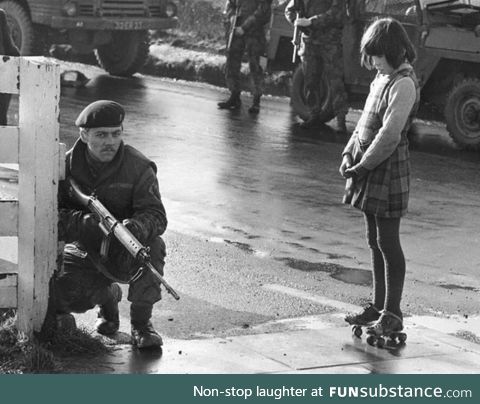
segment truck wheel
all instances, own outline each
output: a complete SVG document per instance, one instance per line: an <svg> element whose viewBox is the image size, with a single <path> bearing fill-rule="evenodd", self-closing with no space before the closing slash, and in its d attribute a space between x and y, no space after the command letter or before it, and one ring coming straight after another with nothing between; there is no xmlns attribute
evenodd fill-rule
<svg viewBox="0 0 480 404"><path fill-rule="evenodd" d="M448 131L453 140L460 146L469 148L480 149L480 79L476 78L468 78L454 85L447 97L444 113Z"/></svg>
<svg viewBox="0 0 480 404"><path fill-rule="evenodd" d="M7 21L9 25L14 42L20 50L21 55L30 55L34 53L34 27L27 10L15 1L6 0L4 1L0 1L0 8L4 9L7 15Z"/></svg>
<svg viewBox="0 0 480 404"><path fill-rule="evenodd" d="M304 81L304 74L302 65L299 65L296 70L293 76L291 94L291 104L294 111L304 120L308 120L311 116L312 108L316 105L321 104L321 122L327 122L334 118L334 114L331 103L332 99L331 89L328 81L323 77L321 83L319 83L320 89L321 99L318 100L316 96L311 96L307 97Z"/></svg>
<svg viewBox="0 0 480 404"><path fill-rule="evenodd" d="M136 72L146 63L149 52L149 41L148 32L144 31L123 31L112 33L113 40L109 43L101 46L94 51L98 62L101 67L106 70L109 74L119 76L131 76Z"/></svg>

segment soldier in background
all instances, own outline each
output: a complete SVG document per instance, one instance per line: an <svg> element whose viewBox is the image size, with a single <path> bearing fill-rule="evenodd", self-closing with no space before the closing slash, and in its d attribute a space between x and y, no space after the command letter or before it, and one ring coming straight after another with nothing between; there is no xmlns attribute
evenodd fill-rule
<svg viewBox="0 0 480 404"><path fill-rule="evenodd" d="M345 0L316 0L312 1L298 0L290 0L285 9L285 15L288 21L299 28L302 33L302 42L300 54L302 58L307 96L313 92L318 92L322 76L325 75L329 81L333 96L332 105L337 121L337 126L340 131L346 132L346 116L348 111L347 96L344 85L343 76L342 30L346 15L346 9ZM305 128L314 127L323 122L320 105L315 105L312 109L310 118L301 125ZM320 99L320 96L314 98Z"/></svg>
<svg viewBox="0 0 480 404"><path fill-rule="evenodd" d="M253 83L253 103L249 109L250 113L255 114L259 112L260 106L260 99L263 92L264 76L264 71L260 63L260 57L265 54L266 40L266 26L269 22L271 17L271 6L272 0L227 0L224 14L228 23L227 38L232 36L227 51L227 58L225 70L225 77L227 86L231 93L228 100L218 103L219 109L238 109L241 105L241 101L240 97L241 91L240 75L242 58L246 51L249 63L250 73Z"/></svg>
<svg viewBox="0 0 480 404"><path fill-rule="evenodd" d="M6 14L4 10L0 8L0 55L13 56L20 56L20 52L14 43L7 23ZM7 125L7 113L11 96L10 94L0 93L0 125Z"/></svg>

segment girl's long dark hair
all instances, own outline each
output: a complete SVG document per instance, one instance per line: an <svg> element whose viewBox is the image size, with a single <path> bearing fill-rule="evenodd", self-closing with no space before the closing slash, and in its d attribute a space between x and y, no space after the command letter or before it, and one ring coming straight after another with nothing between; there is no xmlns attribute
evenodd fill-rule
<svg viewBox="0 0 480 404"><path fill-rule="evenodd" d="M372 56L384 56L389 64L395 69L399 67L406 60L412 64L416 58L416 51L405 29L400 22L392 18L388 17L376 20L368 27L362 37L360 48L361 56L361 64L370 69L372 68L371 59Z"/></svg>

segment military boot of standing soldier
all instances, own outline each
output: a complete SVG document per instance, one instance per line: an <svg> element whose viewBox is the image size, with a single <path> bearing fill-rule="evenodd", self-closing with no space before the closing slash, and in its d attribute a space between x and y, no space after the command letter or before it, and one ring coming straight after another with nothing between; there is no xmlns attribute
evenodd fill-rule
<svg viewBox="0 0 480 404"><path fill-rule="evenodd" d="M232 110L239 109L241 106L240 92L238 91L234 91L227 100L220 102L217 104L219 109L228 109Z"/></svg>
<svg viewBox="0 0 480 404"><path fill-rule="evenodd" d="M256 95L253 97L253 101L248 111L251 114L258 114L260 110L260 100L261 96L260 95Z"/></svg>

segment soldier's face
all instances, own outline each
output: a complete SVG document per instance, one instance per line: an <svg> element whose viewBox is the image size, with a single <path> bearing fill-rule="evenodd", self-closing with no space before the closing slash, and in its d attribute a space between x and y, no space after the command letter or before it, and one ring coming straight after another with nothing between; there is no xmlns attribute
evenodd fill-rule
<svg viewBox="0 0 480 404"><path fill-rule="evenodd" d="M109 162L113 160L120 146L122 139L123 129L121 125L117 127L103 127L84 129L80 129L80 135L82 140L86 145L91 156L95 159L101 162Z"/></svg>

